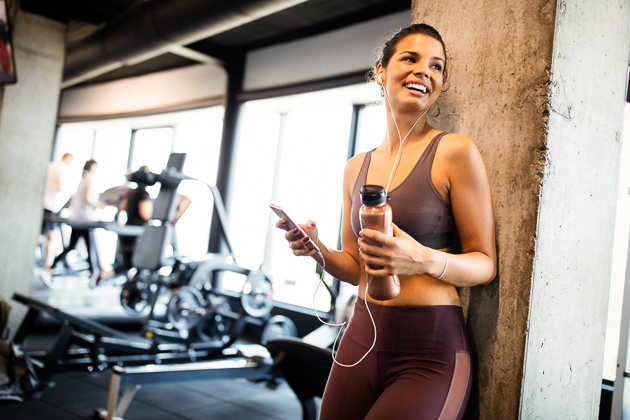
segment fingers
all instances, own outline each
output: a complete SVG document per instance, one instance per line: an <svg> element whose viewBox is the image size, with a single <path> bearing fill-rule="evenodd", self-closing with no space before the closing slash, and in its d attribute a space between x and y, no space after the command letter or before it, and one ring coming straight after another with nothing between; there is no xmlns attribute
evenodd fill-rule
<svg viewBox="0 0 630 420"><path fill-rule="evenodd" d="M389 275L392 268L393 247L395 246L395 238L372 229L363 229L358 240L359 250L359 255L365 267L367 273L371 275Z"/></svg>
<svg viewBox="0 0 630 420"><path fill-rule="evenodd" d="M293 254L296 256L313 256L317 254L316 250L315 250L314 246L310 245L303 248L297 249L293 249Z"/></svg>
<svg viewBox="0 0 630 420"><path fill-rule="evenodd" d="M415 274L424 270L423 265L427 259L427 248L418 243L416 240L394 225L393 232L393 236L384 235L380 232L369 229L364 229L361 233L362 237L358 239L359 255L367 273L374 276L397 275L406 275Z"/></svg>
<svg viewBox="0 0 630 420"><path fill-rule="evenodd" d="M313 230L317 228L316 222L312 220L309 220L305 225L301 225L304 229L309 230Z"/></svg>
<svg viewBox="0 0 630 420"><path fill-rule="evenodd" d="M374 245L365 240L361 238L359 241L359 256L362 260L364 264L367 264L373 266L378 266L389 265L391 262L391 250L378 245Z"/></svg>
<svg viewBox="0 0 630 420"><path fill-rule="evenodd" d="M309 220L306 224L301 224L297 227L291 229L288 223L285 219L281 219L276 222L276 227L285 231L285 236L294 255L299 256L312 256L318 253L314 244L318 242L317 237L318 237L316 224L313 220Z"/></svg>
<svg viewBox="0 0 630 420"><path fill-rule="evenodd" d="M359 239L359 256L362 262L364 268L367 274L378 277L394 274L395 266L396 263L392 249L370 244L364 239Z"/></svg>
<svg viewBox="0 0 630 420"><path fill-rule="evenodd" d="M389 248L394 245L391 241L393 238L378 231L370 229L363 229L360 233L358 244L361 252L376 256L385 256Z"/></svg>
<svg viewBox="0 0 630 420"><path fill-rule="evenodd" d="M277 227L283 230L289 230L288 224L286 220L285 219L281 219L276 222L276 227Z"/></svg>
<svg viewBox="0 0 630 420"><path fill-rule="evenodd" d="M296 227L297 228L291 229L286 231L285 236L288 242L292 243L300 240L304 238L305 237L304 233L301 229Z"/></svg>
<svg viewBox="0 0 630 420"><path fill-rule="evenodd" d="M297 256L310 256L316 254L315 248L311 242L311 238L307 236L303 236L299 233L300 237L296 238L292 241L289 242L289 247L293 250L293 254ZM287 234L292 234L292 232L288 232Z"/></svg>
<svg viewBox="0 0 630 420"><path fill-rule="evenodd" d="M391 251L378 247L371 245L360 246L359 255L365 264L368 264L374 266L390 265L392 258Z"/></svg>
<svg viewBox="0 0 630 420"><path fill-rule="evenodd" d="M399 228L396 224L392 223L393 232L393 236L397 237L401 237L408 236L404 231Z"/></svg>
<svg viewBox="0 0 630 420"><path fill-rule="evenodd" d="M289 243L289 246L292 250L294 255L299 256L311 256L316 254L315 248L309 236L305 236L299 228L295 228L287 231L286 230L285 237ZM278 226L281 228L283 226Z"/></svg>
<svg viewBox="0 0 630 420"><path fill-rule="evenodd" d="M366 254L361 254L361 258L363 262L364 269L366 273L375 276L382 276L394 274L394 268L392 264L392 261L387 259L378 257L370 256Z"/></svg>
<svg viewBox="0 0 630 420"><path fill-rule="evenodd" d="M370 240L374 244L387 245L389 246L392 239L395 239L390 235L385 234L377 230L365 228L360 233L360 238L364 238Z"/></svg>

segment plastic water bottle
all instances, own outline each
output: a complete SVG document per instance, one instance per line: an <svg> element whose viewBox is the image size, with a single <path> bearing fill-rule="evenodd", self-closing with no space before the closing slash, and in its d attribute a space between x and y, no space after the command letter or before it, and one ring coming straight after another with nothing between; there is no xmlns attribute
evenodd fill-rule
<svg viewBox="0 0 630 420"><path fill-rule="evenodd" d="M393 235L392 218L392 210L387 202L388 198L384 188L378 185L364 185L360 191L362 206L359 213L362 230L367 228L380 231L388 235ZM389 300L398 296L400 292L400 282L396 275L380 277L375 277L368 275L368 293L374 300ZM366 242L371 243L369 239L365 238Z"/></svg>

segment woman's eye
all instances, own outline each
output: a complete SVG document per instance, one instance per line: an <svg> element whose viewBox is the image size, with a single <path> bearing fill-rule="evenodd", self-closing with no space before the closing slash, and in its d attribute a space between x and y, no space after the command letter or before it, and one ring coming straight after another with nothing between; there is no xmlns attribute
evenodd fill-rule
<svg viewBox="0 0 630 420"><path fill-rule="evenodd" d="M404 61L415 62L415 59L413 57L409 56L408 57L404 57L403 60Z"/></svg>
<svg viewBox="0 0 630 420"><path fill-rule="evenodd" d="M432 64L432 67L439 71L443 70L442 69L442 66L438 64L434 64L433 66Z"/></svg>

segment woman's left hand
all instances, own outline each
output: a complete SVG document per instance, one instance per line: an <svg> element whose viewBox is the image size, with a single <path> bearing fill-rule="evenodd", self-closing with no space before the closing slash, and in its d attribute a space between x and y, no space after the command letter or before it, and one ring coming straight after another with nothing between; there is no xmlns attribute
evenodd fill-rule
<svg viewBox="0 0 630 420"><path fill-rule="evenodd" d="M359 254L364 264L367 273L374 276L397 275L411 275L424 274L426 271L426 264L430 258L430 249L422 245L416 241L409 235L393 224L393 236L387 235L374 229L362 229L361 236L358 241L359 245ZM374 245L369 245L366 239L369 239Z"/></svg>

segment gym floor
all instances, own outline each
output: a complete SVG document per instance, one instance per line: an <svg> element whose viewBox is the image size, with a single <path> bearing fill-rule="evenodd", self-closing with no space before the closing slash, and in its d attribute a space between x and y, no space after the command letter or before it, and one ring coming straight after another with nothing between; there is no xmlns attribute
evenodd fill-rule
<svg viewBox="0 0 630 420"><path fill-rule="evenodd" d="M302 411L298 399L286 382L281 380L277 389L245 379L228 379L165 385L144 386L137 392L124 416L126 420L159 419L209 419L286 420L302 418ZM19 419L58 420L95 419L95 409L106 409L111 373L105 371L100 373L77 372L60 373L53 376L54 386L44 392L41 398L20 403L2 403L0 409L0 419ZM39 269L35 269L32 297L75 315L89 317L114 328L134 329L134 325L140 326L138 320L131 319L122 309L119 302L120 286L106 283L90 290L88 278L79 276L67 277L57 276L50 282L41 281ZM33 334L24 344L27 350L45 349L55 338L54 333ZM21 305L13 300L12 305Z"/></svg>

